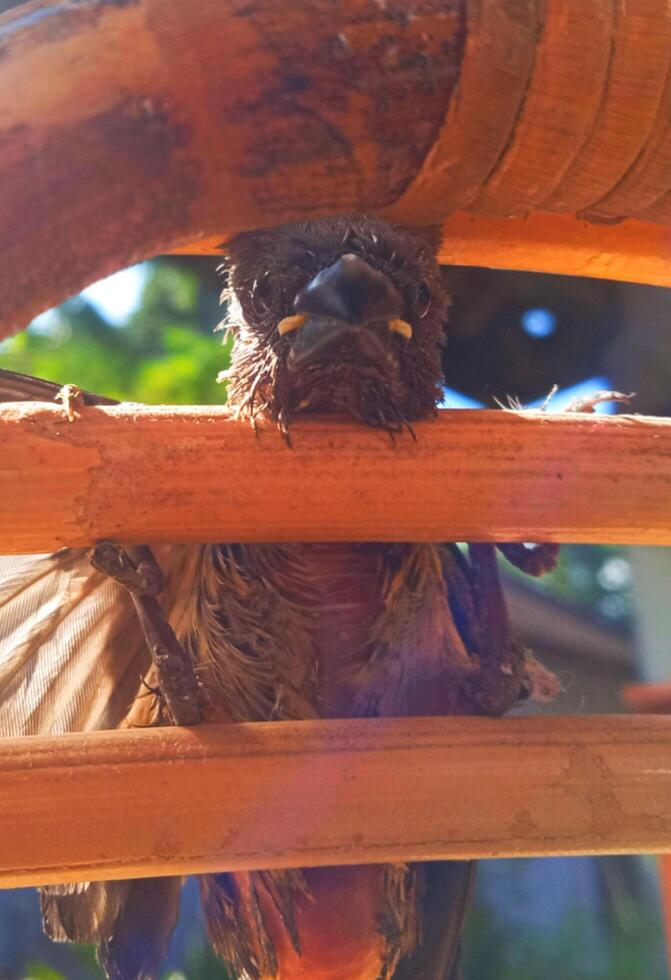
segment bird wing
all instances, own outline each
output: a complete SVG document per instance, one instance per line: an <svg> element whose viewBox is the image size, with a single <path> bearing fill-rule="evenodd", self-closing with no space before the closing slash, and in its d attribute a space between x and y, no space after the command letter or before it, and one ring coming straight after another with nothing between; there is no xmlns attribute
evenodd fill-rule
<svg viewBox="0 0 671 980"><path fill-rule="evenodd" d="M63 385L57 383L0 368L0 402L31 401L54 402ZM88 405L109 405L120 404L116 400L84 390L80 390L84 403Z"/></svg>
<svg viewBox="0 0 671 980"><path fill-rule="evenodd" d="M53 554L0 557L0 736L116 728L127 713L149 664L149 656L130 599L120 586L92 568L85 549L64 549ZM0 401L52 401L60 389L58 384L0 368ZM114 403L109 399L85 392L86 403Z"/></svg>
<svg viewBox="0 0 671 980"><path fill-rule="evenodd" d="M115 728L124 723L150 665L150 657L130 595L121 586L91 566L87 549L65 549L52 554L0 556L0 737ZM108 975L116 980L144 980L156 976L176 920L181 879L167 879L82 883L41 889L40 898L45 931L54 940L98 943L101 960ZM53 401L60 385L0 369L0 401ZM170 613L183 586L188 591L188 576L184 576L188 548L164 548L159 556L167 581L165 610ZM84 404L115 404L113 400L84 391Z"/></svg>
<svg viewBox="0 0 671 980"><path fill-rule="evenodd" d="M86 550L65 549L52 555L0 557L0 737L109 729L123 725L133 704L139 705L138 693L150 665L150 656L130 596L120 585L92 568ZM98 944L100 959L109 977L115 980L150 980L158 975L178 913L181 878L150 880L88 882L40 889L40 898L44 930L52 939ZM174 548L162 555L172 588L165 607L172 610L175 580L183 586L181 559L186 549Z"/></svg>
<svg viewBox="0 0 671 980"><path fill-rule="evenodd" d="M0 736L13 736L116 728L126 716L149 665L149 655L130 598L120 586L92 568L85 549L65 549L50 555L21 555L0 558Z"/></svg>

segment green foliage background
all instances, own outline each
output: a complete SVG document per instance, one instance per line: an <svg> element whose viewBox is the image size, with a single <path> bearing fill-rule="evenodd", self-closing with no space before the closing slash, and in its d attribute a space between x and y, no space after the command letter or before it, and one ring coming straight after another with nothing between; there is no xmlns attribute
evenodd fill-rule
<svg viewBox="0 0 671 980"><path fill-rule="evenodd" d="M182 260L162 259L148 264L139 307L122 326L114 326L89 302L81 297L74 298L49 315L46 325L37 325L0 345L0 366L62 383L71 383L113 398L151 403L219 403L225 400L225 388L215 382L218 372L226 368L230 359L230 343L224 342L224 334L212 332L221 315L218 298L218 282L214 263L209 260Z"/></svg>

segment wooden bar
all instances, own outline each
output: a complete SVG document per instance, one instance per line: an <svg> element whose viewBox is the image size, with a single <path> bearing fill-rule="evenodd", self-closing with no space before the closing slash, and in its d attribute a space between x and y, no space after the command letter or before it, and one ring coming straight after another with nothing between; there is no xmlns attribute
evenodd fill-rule
<svg viewBox="0 0 671 980"><path fill-rule="evenodd" d="M426 859L655 852L671 851L671 717L558 716L539 718L484 719L464 718L368 719L156 729L0 740L0 885L5 887L147 875Z"/></svg>
<svg viewBox="0 0 671 980"><path fill-rule="evenodd" d="M448 218L443 225L443 240L439 259L446 264L514 269L671 286L671 230L666 226L638 220L630 220L615 224L597 224L574 216L535 212L524 217L494 218L460 212Z"/></svg>
<svg viewBox="0 0 671 980"><path fill-rule="evenodd" d="M407 222L444 224L444 260L669 284L669 226L671 214L668 118L671 10L658 0L641 0L616 7L605 0L563 0L548 4L523 0L415 0L398 12L375 0L250 3L245 0L147 0L75 3L34 0L0 14L0 337L26 326L32 317L107 274L164 250L212 247L218 252L236 232L324 214L361 210Z"/></svg>
<svg viewBox="0 0 671 980"><path fill-rule="evenodd" d="M637 713L648 714L671 714L671 682L662 682L658 683L643 683L627 685L622 689L622 699L626 706Z"/></svg>
<svg viewBox="0 0 671 980"><path fill-rule="evenodd" d="M479 266L512 270L521 270L671 286L671 231L667 226L639 220L630 220L615 224L597 224L572 215L535 212L523 217L490 217L459 210L443 221L439 261L446 265ZM176 254L221 255L223 235L219 234L171 249Z"/></svg>
<svg viewBox="0 0 671 980"><path fill-rule="evenodd" d="M123 541L437 540L572 541L671 544L671 420L630 416L608 417L493 411L444 411L437 419L416 425L416 440L406 434L396 437L346 420L315 418L294 424L291 448L270 423L257 434L245 423L232 421L222 407L86 407L74 423L67 423L59 406L18 402L0 407L0 553L40 552L64 546L84 546L106 537Z"/></svg>

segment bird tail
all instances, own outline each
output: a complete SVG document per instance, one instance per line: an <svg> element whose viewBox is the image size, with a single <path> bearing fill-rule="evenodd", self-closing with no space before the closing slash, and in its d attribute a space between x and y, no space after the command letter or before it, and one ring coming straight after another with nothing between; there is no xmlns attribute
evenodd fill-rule
<svg viewBox="0 0 671 980"><path fill-rule="evenodd" d="M97 944L98 958L109 980L154 980L167 953L171 936L178 918L182 879L175 877L87 883L70 886L41 889L40 898L44 930L52 940Z"/></svg>
<svg viewBox="0 0 671 980"><path fill-rule="evenodd" d="M420 868L423 876L422 915L422 931L417 946L400 960L393 974L393 980L461 980L460 956L462 935L465 917L469 907L475 876L475 862L450 861L446 862L427 862Z"/></svg>

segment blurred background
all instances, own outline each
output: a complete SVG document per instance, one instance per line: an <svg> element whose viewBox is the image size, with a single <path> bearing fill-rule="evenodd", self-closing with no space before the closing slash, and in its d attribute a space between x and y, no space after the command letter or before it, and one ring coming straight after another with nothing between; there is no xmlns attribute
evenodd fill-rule
<svg viewBox="0 0 671 980"><path fill-rule="evenodd" d="M638 393L631 410L648 414L671 415L671 346L666 341L671 312L671 293L658 288L545 275L453 268L445 271L453 298L445 357L445 406L469 408L517 397L524 405L541 404L554 384L561 389L548 408L556 411L577 393L605 388ZM70 382L115 398L153 403L222 403L227 392L214 379L229 364L230 342L213 328L221 317L216 258L166 257L120 272L37 319L28 330L0 345L0 366L64 383ZM465 980L664 980L668 975L657 859L653 857L568 858L482 862L465 949ZM562 680L563 692L554 704L541 710L562 713L622 712L624 687L636 681L661 682L671 679L671 605L666 598L671 575L671 550L626 547L565 546L557 572L537 582L503 568L513 618L523 639ZM52 945L42 935L35 892L0 891L0 980L85 980L102 977L91 949ZM164 977L173 980L218 980L227 974L209 952L200 927L196 889L191 881L184 891L182 915Z"/></svg>

